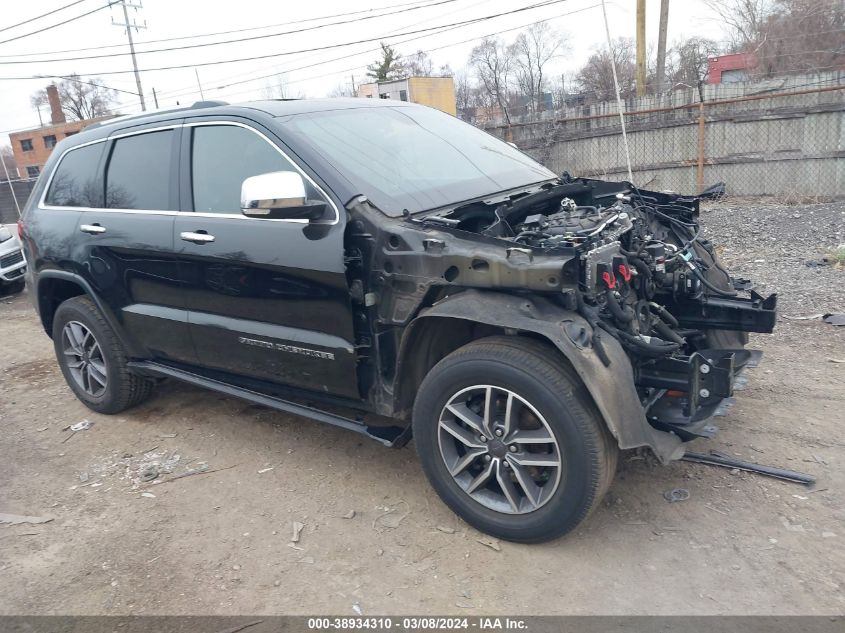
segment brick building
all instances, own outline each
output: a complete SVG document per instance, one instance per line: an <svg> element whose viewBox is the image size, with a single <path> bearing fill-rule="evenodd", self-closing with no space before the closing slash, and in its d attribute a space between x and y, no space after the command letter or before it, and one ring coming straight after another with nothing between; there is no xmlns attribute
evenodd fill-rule
<svg viewBox="0 0 845 633"><path fill-rule="evenodd" d="M62 139L77 133L90 124L108 117L101 117L94 119L68 122L62 109L56 85L49 85L46 90L51 113L50 124L42 127L10 134L9 136L17 167L19 179L36 179L56 144Z"/></svg>
<svg viewBox="0 0 845 633"><path fill-rule="evenodd" d="M737 53L711 57L708 60L708 65L707 84L714 84L735 83L749 81L750 75L757 63L756 56L752 53Z"/></svg>
<svg viewBox="0 0 845 633"><path fill-rule="evenodd" d="M392 99L411 102L429 106L450 114L456 116L456 102L453 77L437 77L413 76L398 80L361 84L358 88L357 97Z"/></svg>

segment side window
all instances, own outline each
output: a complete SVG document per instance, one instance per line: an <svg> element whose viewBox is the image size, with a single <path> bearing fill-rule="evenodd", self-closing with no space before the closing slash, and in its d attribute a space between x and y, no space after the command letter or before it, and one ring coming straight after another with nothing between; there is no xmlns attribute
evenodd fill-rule
<svg viewBox="0 0 845 633"><path fill-rule="evenodd" d="M171 155L174 130L166 130L124 137L115 141L106 172L106 208L153 210L174 210L170 203Z"/></svg>
<svg viewBox="0 0 845 633"><path fill-rule="evenodd" d="M98 170L100 159L106 143L96 143L68 151L60 161L51 182L45 201L47 205L74 207L102 207L102 190Z"/></svg>
<svg viewBox="0 0 845 633"><path fill-rule="evenodd" d="M270 143L252 131L237 126L212 125L193 127L191 168L192 176L194 210L198 212L240 213L240 201L241 185L246 178L270 172L285 171L296 171L295 167ZM306 194L309 199L323 199L306 180Z"/></svg>

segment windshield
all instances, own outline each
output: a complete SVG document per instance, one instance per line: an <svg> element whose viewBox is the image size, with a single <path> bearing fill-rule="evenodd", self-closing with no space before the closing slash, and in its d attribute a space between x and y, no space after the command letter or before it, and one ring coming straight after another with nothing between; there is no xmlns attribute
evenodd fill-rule
<svg viewBox="0 0 845 633"><path fill-rule="evenodd" d="M426 107L369 107L326 111L294 115L285 122L286 130L314 149L380 209L390 215L399 215L406 209L412 213L444 206L556 178L554 174L518 150L488 134L445 113Z"/></svg>

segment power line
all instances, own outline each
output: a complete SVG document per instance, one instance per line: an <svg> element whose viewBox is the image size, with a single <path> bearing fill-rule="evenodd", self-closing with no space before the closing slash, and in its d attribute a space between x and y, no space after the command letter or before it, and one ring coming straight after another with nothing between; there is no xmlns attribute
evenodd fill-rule
<svg viewBox="0 0 845 633"><path fill-rule="evenodd" d="M232 59L217 60L213 61L142 69L145 72L161 71L210 66L280 57L303 53L341 48L352 45L382 40L384 36L376 37L306 49ZM542 7L558 4L568 0L547 0L529 6L450 24L404 32L396 35L398 37L437 30L448 27L459 27L479 23L500 17L514 14ZM130 73L134 71L121 70L117 71L89 72L79 73L86 75L114 75ZM28 80L34 77L0 77L0 80Z"/></svg>
<svg viewBox="0 0 845 633"><path fill-rule="evenodd" d="M92 82L79 79L73 76L46 75L42 75L38 78L53 78L91 86L103 88L117 92L139 96L139 93L116 88L99 83Z"/></svg>
<svg viewBox="0 0 845 633"><path fill-rule="evenodd" d="M281 23L214 32L150 40L138 43L144 45L158 43L193 39L272 28L316 21L326 19L330 19L371 12L431 3L434 0L416 0L408 3L390 5L374 8L329 15L320 16ZM125 43L110 45L69 49L0 55L3 58L13 58L81 52L93 50L100 50L124 47Z"/></svg>
<svg viewBox="0 0 845 633"><path fill-rule="evenodd" d="M328 27L353 23L426 8L452 3L459 0L438 0L428 5L400 9L390 12L371 16L367 16L292 30L214 42L201 43L147 50L134 51L136 55L176 51L247 42L301 33ZM4 61L0 64L34 64L77 61L108 58L132 54L125 52L116 52L103 54L53 59L20 60Z"/></svg>
<svg viewBox="0 0 845 633"><path fill-rule="evenodd" d="M385 42L396 33L408 28L430 22L439 18L441 19L449 15L464 12L488 1L489 0L480 0L473 4L433 16L423 20L417 20L409 24L405 24L385 35ZM180 88L166 91L159 95L163 97L170 97L175 95L190 94L197 92ZM265 66L252 72L265 73L272 68L275 72L271 75L261 76L262 80L280 73L279 66L275 64L271 66ZM237 74L228 74L218 79L212 80L212 82L224 82L232 79L244 77L242 72ZM304 56L297 61L303 61L320 56L320 52ZM371 52L374 49L368 49L357 54L363 54ZM424 0L428 3L432 0Z"/></svg>
<svg viewBox="0 0 845 633"><path fill-rule="evenodd" d="M518 30L592 9L600 7L600 4L596 4L541 20L467 39L435 47L427 48L424 52L428 53L491 37ZM380 49L369 49L360 52L302 66L284 71L290 73L311 68L317 66L342 60L377 51ZM320 75L294 80L289 80L288 83L296 83L309 80L322 78L354 71L361 67L358 66ZM254 81L258 81L272 77L280 73L273 73L263 76L241 80L218 86L216 90L227 88ZM398 45L434 35L439 35L445 32L460 27L453 27L437 33L420 36L397 42L393 45ZM171 94L170 98L197 93L194 91L188 91L183 93ZM242 93L229 93L233 95Z"/></svg>
<svg viewBox="0 0 845 633"><path fill-rule="evenodd" d="M107 4L99 7L85 13L58 23L53 24L35 31L4 40L0 41L0 44L3 44L39 34L44 32L70 23L109 7L115 3L111 1Z"/></svg>
<svg viewBox="0 0 845 633"><path fill-rule="evenodd" d="M33 22L71 7L85 1L86 0L77 0L68 4L48 12L28 19L12 25L0 28L0 32L2 32Z"/></svg>

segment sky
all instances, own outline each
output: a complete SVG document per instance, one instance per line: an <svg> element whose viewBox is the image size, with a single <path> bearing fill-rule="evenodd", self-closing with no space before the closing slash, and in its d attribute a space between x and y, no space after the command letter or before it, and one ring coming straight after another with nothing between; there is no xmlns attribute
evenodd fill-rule
<svg viewBox="0 0 845 633"><path fill-rule="evenodd" d="M436 68L447 63L455 72L465 67L471 49L484 36L496 33L506 41L513 41L520 28L544 19L567 40L567 51L550 63L549 74L571 76L606 39L600 0L555 0L550 4L469 24L455 24L527 7L551 0L372 0L366 3L347 0L312 0L308 2L285 0L237 0L228 2L201 0L126 0L142 7L128 9L130 19L143 29L133 30L142 85L148 110L154 108L152 89L156 90L160 108L200 101L200 84L204 99L220 99L234 103L262 98L280 73L290 97L325 97L340 84L365 81L366 66L377 58L378 41L386 41L406 56L420 49L428 52ZM8 27L69 4L73 0L38 0L30 3L5 1L0 20L0 145L8 144L7 132L39 126L38 114L30 104L30 96L51 81L41 76L77 73L84 78L99 77L109 86L118 90L119 112L129 114L141 111L125 29L111 22L123 22L122 6L94 10L107 5L107 0L79 0L72 6L22 26ZM722 26L702 0L670 0L669 42L694 35L722 39ZM636 0L606 0L611 37L634 37ZM647 37L650 46L656 46L660 0L647 0ZM146 53L140 52L244 38L255 39L225 44ZM88 12L92 14L38 34L34 32ZM258 57L265 58L226 63L218 61ZM185 68L154 70L175 65Z"/></svg>

